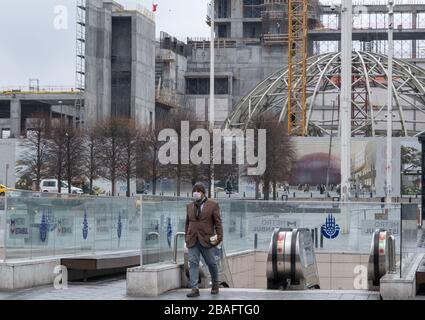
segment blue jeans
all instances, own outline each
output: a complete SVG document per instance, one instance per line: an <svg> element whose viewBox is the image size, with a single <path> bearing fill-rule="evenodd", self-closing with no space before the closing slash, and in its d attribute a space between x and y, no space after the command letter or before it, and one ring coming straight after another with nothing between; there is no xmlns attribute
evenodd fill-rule
<svg viewBox="0 0 425 320"><path fill-rule="evenodd" d="M188 249L189 270L190 284L191 288L198 289L199 273L199 269L200 255L202 255L208 267L209 271L211 275L212 282L218 282L219 274L218 268L214 253L215 248L206 248L202 246L198 241L194 247Z"/></svg>

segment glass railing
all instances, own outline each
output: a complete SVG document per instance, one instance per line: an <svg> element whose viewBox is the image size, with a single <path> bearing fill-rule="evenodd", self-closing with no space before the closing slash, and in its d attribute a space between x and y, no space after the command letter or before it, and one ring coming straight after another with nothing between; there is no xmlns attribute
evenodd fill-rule
<svg viewBox="0 0 425 320"><path fill-rule="evenodd" d="M407 275L411 266L414 261L417 254L425 252L425 237L423 230L420 226L420 209L418 205L409 203L410 204L403 204L401 208L401 271L403 276Z"/></svg>
<svg viewBox="0 0 425 320"><path fill-rule="evenodd" d="M82 196L50 193L40 193L20 191L8 191L5 200L5 210L2 214L3 220L3 259L33 259L39 257L52 257L72 255L82 255L133 250L139 250L141 241L141 217L140 213L141 203L140 198Z"/></svg>
<svg viewBox="0 0 425 320"><path fill-rule="evenodd" d="M125 251L142 252L142 264L162 263L174 261L174 236L179 232L185 232L186 206L191 200L187 198L152 196L145 195L133 198L84 196L16 191L9 191L6 196L6 211L0 211L0 257L7 260L22 259L34 259L38 257L57 257L79 255L90 255ZM391 231L396 239L397 258L400 258L400 204L361 202L348 203L317 201L264 201L225 199L219 199L224 231L224 245L227 254L256 249L264 251L268 250L272 232L276 228L307 228L314 231L314 241L317 252L370 254L372 235L376 229L383 228ZM184 237L179 237L177 243L177 256L179 261L183 260Z"/></svg>
<svg viewBox="0 0 425 320"><path fill-rule="evenodd" d="M254 249L265 251L269 248L271 234L275 228L307 228L314 231L314 240L317 252L370 254L372 237L376 229L384 228L392 232L396 239L396 253L398 260L400 256L400 204L393 204L364 202L353 202L349 203L316 201L306 202L262 201L227 199L219 199L224 231L224 243L227 254ZM185 198L143 196L142 205L142 217L143 233L142 238L143 264L171 261L173 257L173 236L178 232L184 231L186 215L186 205L191 201ZM179 238L178 245L178 258L182 259L182 252L184 247L183 238ZM327 232L321 232L324 226Z"/></svg>

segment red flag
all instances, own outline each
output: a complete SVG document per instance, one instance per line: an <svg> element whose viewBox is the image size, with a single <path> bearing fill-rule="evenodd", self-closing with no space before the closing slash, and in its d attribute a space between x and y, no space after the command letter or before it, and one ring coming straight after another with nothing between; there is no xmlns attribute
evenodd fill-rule
<svg viewBox="0 0 425 320"><path fill-rule="evenodd" d="M156 12L157 10L158 4L152 4L153 10L151 11Z"/></svg>

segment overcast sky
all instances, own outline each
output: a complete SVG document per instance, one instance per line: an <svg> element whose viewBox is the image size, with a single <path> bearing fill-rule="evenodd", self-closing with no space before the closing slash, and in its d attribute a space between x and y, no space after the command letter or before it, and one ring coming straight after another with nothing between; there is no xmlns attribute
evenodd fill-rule
<svg viewBox="0 0 425 320"><path fill-rule="evenodd" d="M40 85L74 86L75 80L75 15L75 0L1 0L0 19L0 87L5 87L21 85L28 86L28 78L36 78L40 80ZM183 39L187 37L208 37L209 31L205 21L208 0L154 0L158 5L158 11L156 15L156 29L158 37L160 31L165 31L176 37ZM56 29L54 23L58 13L54 14L58 6L64 6L68 13L67 29ZM152 9L152 0L119 0L118 2L133 8L139 3L147 8Z"/></svg>

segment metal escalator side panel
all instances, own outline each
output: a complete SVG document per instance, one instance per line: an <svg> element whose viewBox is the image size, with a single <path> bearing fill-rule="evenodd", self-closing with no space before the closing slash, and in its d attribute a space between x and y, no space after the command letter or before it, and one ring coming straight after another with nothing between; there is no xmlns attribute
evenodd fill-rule
<svg viewBox="0 0 425 320"><path fill-rule="evenodd" d="M274 235L274 231L271 236L268 252L267 256L266 269L266 278L269 279L273 279L274 275L273 272L272 263L273 265L272 258L272 251Z"/></svg>
<svg viewBox="0 0 425 320"><path fill-rule="evenodd" d="M388 269L389 262L388 249L388 239L389 233L386 231L381 231L379 237L379 242L378 246L379 250L379 272L381 277L387 273Z"/></svg>
<svg viewBox="0 0 425 320"><path fill-rule="evenodd" d="M278 233L277 242L277 271L280 278L281 278L284 273L284 258L285 240L286 231L281 231Z"/></svg>
<svg viewBox="0 0 425 320"><path fill-rule="evenodd" d="M312 239L310 230L303 230L299 232L299 251L301 274L300 276L305 280L305 284L307 288L320 288L320 284L316 259L315 260L314 244Z"/></svg>
<svg viewBox="0 0 425 320"><path fill-rule="evenodd" d="M379 285L380 274L379 273L379 236L380 232L378 230L374 235L373 264L374 275L373 282L374 285Z"/></svg>

